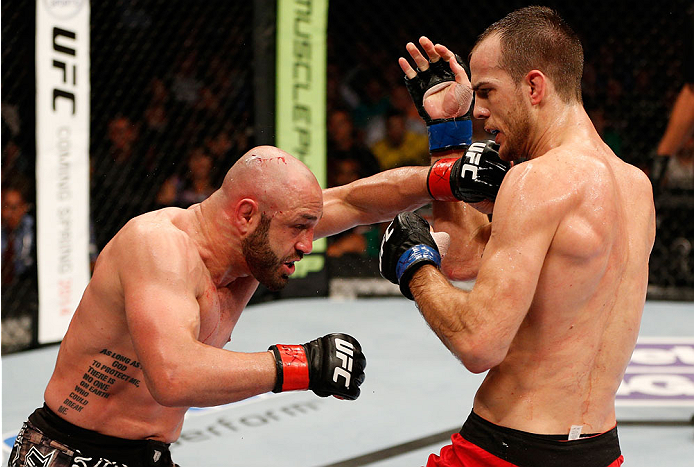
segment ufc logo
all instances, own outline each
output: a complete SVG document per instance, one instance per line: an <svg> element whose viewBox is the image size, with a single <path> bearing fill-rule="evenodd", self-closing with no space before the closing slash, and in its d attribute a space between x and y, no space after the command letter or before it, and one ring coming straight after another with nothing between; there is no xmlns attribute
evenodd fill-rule
<svg viewBox="0 0 694 467"><path fill-rule="evenodd" d="M75 88L77 84L77 66L72 62L77 53L76 49L66 44L76 40L76 33L56 27L53 27L53 50L58 54L64 55L56 55L52 62L53 68L59 69L62 74L62 82L70 88ZM68 90L53 88L53 110L57 111L57 99L65 99L71 102L72 106L72 114L74 115L76 111L75 93Z"/></svg>
<svg viewBox="0 0 694 467"><path fill-rule="evenodd" d="M345 380L345 388L349 388L353 363L353 352L354 348L352 344L339 338L335 338L336 350L336 357L340 359L342 363L341 366L335 367L333 375L333 382L337 383L340 376L342 376Z"/></svg>
<svg viewBox="0 0 694 467"><path fill-rule="evenodd" d="M477 173L482 153L483 153L486 143L480 142L474 142L468 149L463 157L468 162L463 165L461 172L461 178L465 178L465 171L470 171L472 180L477 180Z"/></svg>

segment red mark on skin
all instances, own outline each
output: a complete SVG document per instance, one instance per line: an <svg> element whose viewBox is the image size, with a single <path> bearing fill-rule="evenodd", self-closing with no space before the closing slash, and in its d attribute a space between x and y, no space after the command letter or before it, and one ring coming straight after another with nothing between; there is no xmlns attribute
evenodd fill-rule
<svg viewBox="0 0 694 467"><path fill-rule="evenodd" d="M287 164L286 159L284 156L280 156L268 158L264 158L260 156L253 154L251 155L256 158L258 161L262 162L271 161L276 160L274 161L279 161L286 165Z"/></svg>
<svg viewBox="0 0 694 467"><path fill-rule="evenodd" d="M221 320L221 311L217 310L218 311L217 316L217 321L213 329L209 333L206 337L200 341L204 343L216 332L220 324ZM214 301L214 295L216 295L216 288L213 286L209 286L205 292L205 298L210 301ZM217 303L217 308L219 305Z"/></svg>
<svg viewBox="0 0 694 467"><path fill-rule="evenodd" d="M215 332L219 326L220 325L221 317L221 313L220 316L218 318L217 322L211 332L203 339L199 342L205 343Z"/></svg>

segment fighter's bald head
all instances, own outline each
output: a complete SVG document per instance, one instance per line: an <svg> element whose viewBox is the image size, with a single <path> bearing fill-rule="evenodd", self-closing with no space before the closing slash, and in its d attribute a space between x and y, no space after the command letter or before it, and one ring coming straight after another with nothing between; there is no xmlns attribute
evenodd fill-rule
<svg viewBox="0 0 694 467"><path fill-rule="evenodd" d="M261 210L270 212L287 207L287 203L296 198L301 198L305 193L320 194L320 187L313 173L299 160L281 149L271 146L259 146L250 150L239 159L226 174L221 190L226 197L232 200L241 197L248 197L257 201Z"/></svg>

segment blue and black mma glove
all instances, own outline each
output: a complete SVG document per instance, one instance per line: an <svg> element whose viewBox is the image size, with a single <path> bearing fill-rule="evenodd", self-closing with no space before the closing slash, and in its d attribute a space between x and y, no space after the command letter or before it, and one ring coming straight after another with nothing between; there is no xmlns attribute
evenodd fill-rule
<svg viewBox="0 0 694 467"><path fill-rule="evenodd" d="M440 59L434 63L430 62L429 69L422 71L417 69L417 75L410 79L405 76L405 85L410 94L419 113L427 126L430 153L434 153L469 146L472 141L472 126L471 117L474 106L474 96L466 115L451 118L433 119L424 108L423 102L426 92L446 82L455 82L455 76L447 61ZM459 55L454 55L458 62L465 70L470 79L470 70Z"/></svg>
<svg viewBox="0 0 694 467"><path fill-rule="evenodd" d="M431 264L439 268L441 264L441 256L438 248L430 232L429 222L414 212L405 212L397 215L385 231L382 241L379 257L379 267L381 275L386 279L395 284L399 284L401 292L407 299L414 300L409 287L409 282L416 271L421 267L427 264Z"/></svg>

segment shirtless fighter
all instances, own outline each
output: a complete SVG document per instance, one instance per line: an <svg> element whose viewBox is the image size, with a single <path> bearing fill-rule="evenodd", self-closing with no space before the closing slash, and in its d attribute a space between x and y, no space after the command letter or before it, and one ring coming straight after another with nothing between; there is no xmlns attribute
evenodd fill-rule
<svg viewBox="0 0 694 467"><path fill-rule="evenodd" d="M419 71L402 58L400 64L408 79L413 79L440 58L448 62L456 81L428 96L427 108L442 112L443 94L458 86L470 86L475 93L474 116L485 121L485 129L495 135L502 160L530 159L511 168L501 184L493 209L493 221L472 290L467 292L454 287L440 271L437 247L430 236L428 223L413 213L402 213L393 220L382 240L380 264L382 274L415 300L419 310L443 343L472 373L488 372L474 399L472 412L460 431L440 453L429 457L427 466L492 466L595 467L618 466L623 462L616 429L615 396L636 342L646 295L649 257L655 233L652 187L644 172L618 159L598 135L583 107L580 88L583 59L582 47L576 35L554 11L543 7L529 7L514 11L488 28L479 38L470 55L471 84L450 50L425 38L419 39L428 59L411 43L407 48Z"/></svg>
<svg viewBox="0 0 694 467"><path fill-rule="evenodd" d="M173 466L168 445L179 437L187 408L220 405L270 391L312 390L318 395L355 400L359 395L366 362L358 342L345 334L331 334L302 345L274 345L266 352L242 353L223 350L244 307L260 283L273 290L285 286L298 261L312 250L313 239L341 232L357 225L386 221L399 212L417 208L432 201L425 186L429 167L399 168L323 192L314 176L301 161L274 147L264 146L250 150L228 171L221 188L204 201L187 209L167 208L135 217L108 243L98 257L93 274L60 347L55 369L45 391L45 405L30 416L18 437L9 459L9 466ZM468 212L471 226L480 223L473 212ZM497 188L505 172L498 174Z"/></svg>

